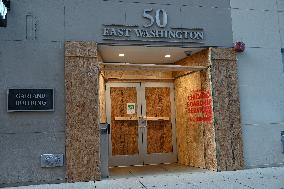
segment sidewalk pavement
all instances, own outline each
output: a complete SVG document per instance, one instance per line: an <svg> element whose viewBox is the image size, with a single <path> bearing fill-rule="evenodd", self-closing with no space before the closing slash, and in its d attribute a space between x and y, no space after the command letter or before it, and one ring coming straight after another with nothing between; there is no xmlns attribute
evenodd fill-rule
<svg viewBox="0 0 284 189"><path fill-rule="evenodd" d="M80 189L144 189L193 189L284 189L284 167L275 167L273 168L261 168L244 170L238 171L216 172L204 171L206 172L190 172L186 173L164 174L154 175L136 176L125 178L119 178L113 179L111 178L100 181L92 182L66 183L58 184L51 184L27 186L8 188L11 189Z"/></svg>

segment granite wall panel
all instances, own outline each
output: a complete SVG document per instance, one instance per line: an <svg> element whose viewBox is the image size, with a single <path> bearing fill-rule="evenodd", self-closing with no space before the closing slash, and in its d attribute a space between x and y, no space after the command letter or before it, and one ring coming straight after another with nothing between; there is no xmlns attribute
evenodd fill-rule
<svg viewBox="0 0 284 189"><path fill-rule="evenodd" d="M212 64L211 71L211 77L213 97L214 122L215 134L217 163L219 171L244 169L243 149L242 138L242 133L240 119L240 107L238 82L237 71L237 64L236 53L231 49L211 48L211 60Z"/></svg>
<svg viewBox="0 0 284 189"><path fill-rule="evenodd" d="M65 78L66 112L66 161L67 167L66 176L68 181L80 181L99 180L101 176L99 167L100 163L100 143L99 120L99 76L97 48L96 43L92 42L65 42Z"/></svg>

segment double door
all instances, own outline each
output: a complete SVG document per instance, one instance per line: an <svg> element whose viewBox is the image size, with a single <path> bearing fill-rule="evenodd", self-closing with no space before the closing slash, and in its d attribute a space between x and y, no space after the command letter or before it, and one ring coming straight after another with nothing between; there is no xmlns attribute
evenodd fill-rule
<svg viewBox="0 0 284 189"><path fill-rule="evenodd" d="M174 93L172 83L107 83L106 93L107 122L110 123L111 128L109 140L109 166L122 166L166 163L172 163L177 161L176 152L175 120L174 105Z"/></svg>

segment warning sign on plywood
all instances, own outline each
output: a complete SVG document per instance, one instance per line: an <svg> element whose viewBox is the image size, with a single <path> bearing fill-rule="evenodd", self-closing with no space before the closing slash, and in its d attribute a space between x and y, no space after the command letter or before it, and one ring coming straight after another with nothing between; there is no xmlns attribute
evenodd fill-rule
<svg viewBox="0 0 284 189"><path fill-rule="evenodd" d="M213 116L212 109L212 97L210 91L206 90L193 90L195 91L191 91L189 96L188 97L187 105L188 109L189 117L189 121L197 123L198 122L202 122L211 123L212 121L212 114Z"/></svg>

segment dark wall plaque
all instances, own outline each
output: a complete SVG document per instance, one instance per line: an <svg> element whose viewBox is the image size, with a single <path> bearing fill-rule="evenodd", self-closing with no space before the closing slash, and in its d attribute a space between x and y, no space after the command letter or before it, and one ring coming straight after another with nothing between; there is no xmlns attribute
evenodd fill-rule
<svg viewBox="0 0 284 189"><path fill-rule="evenodd" d="M7 108L8 112L23 111L54 111L54 90L52 89L8 89L8 98L7 96L8 102L8 106Z"/></svg>

